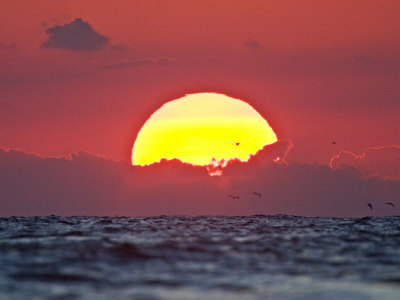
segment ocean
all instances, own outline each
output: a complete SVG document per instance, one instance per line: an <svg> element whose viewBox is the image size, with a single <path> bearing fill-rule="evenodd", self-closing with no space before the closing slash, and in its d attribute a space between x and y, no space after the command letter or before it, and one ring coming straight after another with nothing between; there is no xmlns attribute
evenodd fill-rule
<svg viewBox="0 0 400 300"><path fill-rule="evenodd" d="M268 216L256 215L245 217L210 216L189 217L183 216L166 216L143 218L119 217L12 217L0 219L0 299L63 299L67 300L82 299L108 300L133 299L143 300L158 299L314 299L380 299L400 300L400 217L330 218L315 218L280 215Z"/></svg>

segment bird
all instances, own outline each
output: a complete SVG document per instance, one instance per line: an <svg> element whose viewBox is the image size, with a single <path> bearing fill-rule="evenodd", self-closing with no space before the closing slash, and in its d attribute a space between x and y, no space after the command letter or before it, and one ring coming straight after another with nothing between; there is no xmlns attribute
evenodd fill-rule
<svg viewBox="0 0 400 300"><path fill-rule="evenodd" d="M240 197L239 196L235 196L230 194L231 195L227 195L233 199L240 199Z"/></svg>
<svg viewBox="0 0 400 300"><path fill-rule="evenodd" d="M370 209L371 211L373 208L373 207L371 203L368 203L367 205Z"/></svg>
<svg viewBox="0 0 400 300"><path fill-rule="evenodd" d="M238 146L242 143L240 142L239 142L229 141L235 144L235 146Z"/></svg>
<svg viewBox="0 0 400 300"><path fill-rule="evenodd" d="M396 206L391 202L386 202L386 204L391 206L394 207Z"/></svg>
<svg viewBox="0 0 400 300"><path fill-rule="evenodd" d="M244 142L248 141L250 140L240 141L242 142L237 142L229 140L231 142L235 144L235 146L239 146L240 144Z"/></svg>
<svg viewBox="0 0 400 300"><path fill-rule="evenodd" d="M332 141L332 144L336 144L336 141Z"/></svg>
<svg viewBox="0 0 400 300"><path fill-rule="evenodd" d="M255 192L250 193L252 194L259 197L260 199L261 197L261 193Z"/></svg>

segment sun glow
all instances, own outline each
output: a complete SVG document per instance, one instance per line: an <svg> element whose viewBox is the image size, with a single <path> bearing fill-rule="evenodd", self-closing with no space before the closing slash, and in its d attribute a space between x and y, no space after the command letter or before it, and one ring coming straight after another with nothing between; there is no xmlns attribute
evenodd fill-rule
<svg viewBox="0 0 400 300"><path fill-rule="evenodd" d="M158 162L164 158L168 160L176 158L184 162L203 166L208 165L213 161L226 161L236 158L246 162L250 156L266 145L271 144L277 141L276 135L265 119L252 107L244 101L232 98L222 94L212 93L199 93L187 95L179 99L168 102L152 114L141 129L134 143L132 154L132 164L137 165L146 165Z"/></svg>

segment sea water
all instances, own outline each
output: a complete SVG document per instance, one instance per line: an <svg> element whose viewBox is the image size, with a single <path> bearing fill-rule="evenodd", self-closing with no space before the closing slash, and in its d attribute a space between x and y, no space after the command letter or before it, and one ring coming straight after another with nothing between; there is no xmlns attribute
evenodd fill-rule
<svg viewBox="0 0 400 300"><path fill-rule="evenodd" d="M257 215L246 217L207 216L200 217L164 216L147 218L109 217L13 217L0 219L0 299L106 299L295 299L391 299L400 300L400 217L332 218L311 218L282 215L270 216Z"/></svg>

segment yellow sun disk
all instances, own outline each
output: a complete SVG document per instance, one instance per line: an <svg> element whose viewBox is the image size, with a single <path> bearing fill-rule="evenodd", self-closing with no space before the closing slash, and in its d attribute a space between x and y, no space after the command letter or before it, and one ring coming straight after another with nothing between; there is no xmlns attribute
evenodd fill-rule
<svg viewBox="0 0 400 300"><path fill-rule="evenodd" d="M200 165L208 165L212 158L229 160L236 157L246 162L250 154L254 154L265 145L273 143L277 140L275 133L265 120L251 106L244 102L221 94L201 93L186 96L180 99L168 102L153 114L141 129L135 142L132 155L132 163L136 165L145 165L160 161L163 158L170 159L177 158L184 162ZM242 142L237 147L234 142Z"/></svg>

